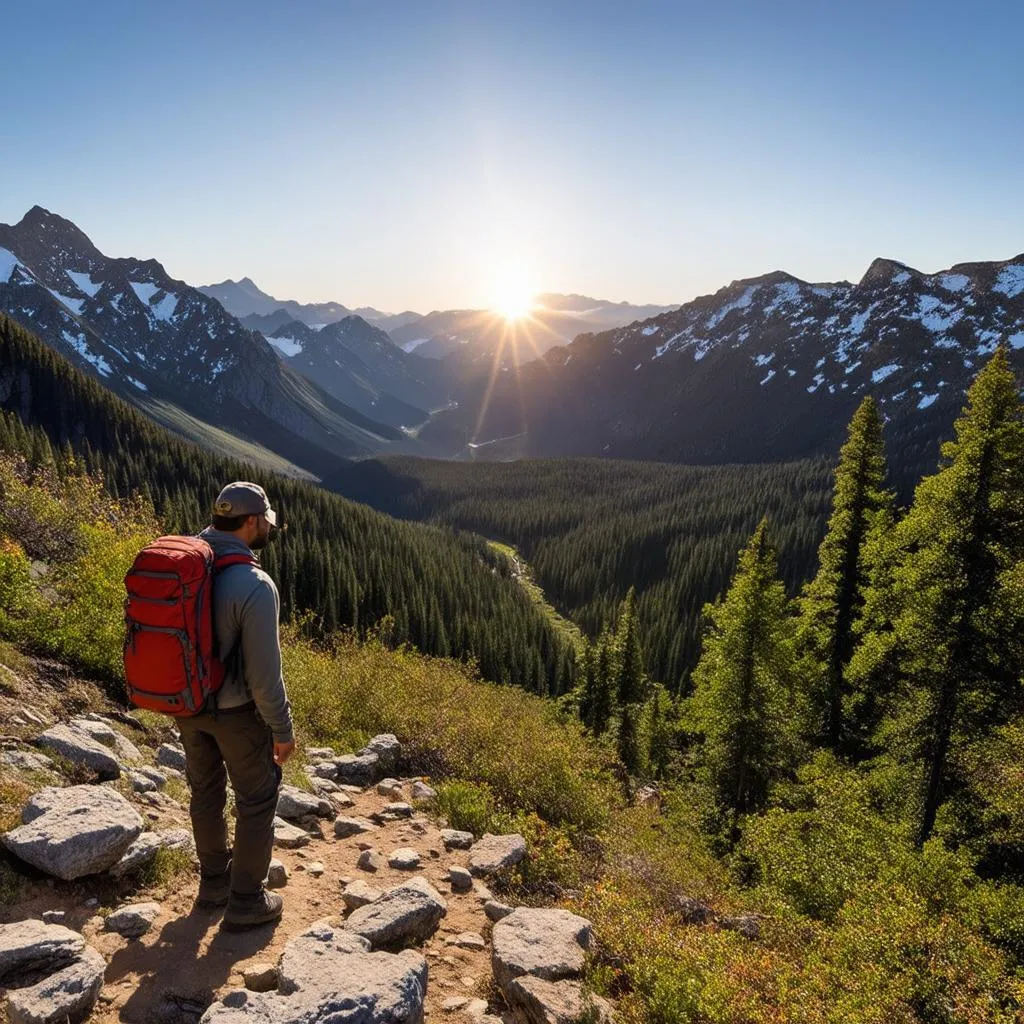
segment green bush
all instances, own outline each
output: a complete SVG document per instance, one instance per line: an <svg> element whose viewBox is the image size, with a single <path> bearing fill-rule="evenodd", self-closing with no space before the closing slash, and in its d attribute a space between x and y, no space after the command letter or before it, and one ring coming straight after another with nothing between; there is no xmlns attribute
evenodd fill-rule
<svg viewBox="0 0 1024 1024"><path fill-rule="evenodd" d="M493 797L488 787L481 784L459 780L452 780L438 784L437 808L440 814L447 819L451 828L472 833L478 837L491 830L491 825L495 810Z"/></svg>

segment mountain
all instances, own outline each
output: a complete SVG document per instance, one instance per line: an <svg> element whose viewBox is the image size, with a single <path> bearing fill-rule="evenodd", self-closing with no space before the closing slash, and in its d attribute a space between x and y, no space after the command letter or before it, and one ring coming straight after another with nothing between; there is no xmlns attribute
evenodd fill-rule
<svg viewBox="0 0 1024 1024"><path fill-rule="evenodd" d="M336 463L336 458L380 451L403 434L340 402L282 363L261 335L245 328L218 303L181 281L173 280L156 260L117 259L104 256L75 224L36 206L16 225L0 225L0 308L55 349L160 422L189 437L217 447L221 430L256 446L247 453L259 460L267 449L314 473Z"/></svg>
<svg viewBox="0 0 1024 1024"><path fill-rule="evenodd" d="M262 290L247 276L238 281L226 280L217 284L199 286L197 290L221 303L227 311L245 322L250 317L280 317L282 310L289 320L297 320L309 326L320 326L338 321L354 313L368 320L381 321L381 326L400 325L419 315L415 313L389 314L370 307L363 307L353 310L337 302L311 303L305 304L292 300L277 299ZM253 329L261 329L265 326L272 330L286 321L280 321L272 327L254 322L246 323Z"/></svg>
<svg viewBox="0 0 1024 1024"><path fill-rule="evenodd" d="M892 260L875 260L859 283L811 284L781 272L737 282L670 312L615 330L581 336L511 374L481 374L460 396L459 407L441 414L420 434L455 447L469 440L481 455L595 455L702 463L781 460L837 451L852 412L866 393L878 398L902 458L932 462L937 438L948 431L971 377L999 342L1007 342L1019 366L1024 357L1024 255L1001 262L963 264L929 275Z"/></svg>
<svg viewBox="0 0 1024 1024"><path fill-rule="evenodd" d="M512 325L526 359L542 355L552 347L564 345L580 333L603 331L663 313L675 307L650 305L638 306L624 302L614 303L582 296L549 293L538 296L530 315ZM438 359L455 352L467 353L470 360L492 354L507 342L511 325L495 310L460 310L434 311L416 320L386 328L396 344L405 350L424 357Z"/></svg>
<svg viewBox="0 0 1024 1024"><path fill-rule="evenodd" d="M415 427L427 420L430 410L445 403L446 390L438 364L409 355L394 345L387 333L370 324L360 316L352 315L317 330L295 319L265 336L287 364L317 384L337 399L375 419L399 427Z"/></svg>

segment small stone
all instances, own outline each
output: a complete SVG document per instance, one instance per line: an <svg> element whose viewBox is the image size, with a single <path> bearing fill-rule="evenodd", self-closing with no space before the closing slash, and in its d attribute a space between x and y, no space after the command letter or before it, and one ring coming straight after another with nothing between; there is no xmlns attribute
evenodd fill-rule
<svg viewBox="0 0 1024 1024"><path fill-rule="evenodd" d="M122 877L140 868L151 861L164 844L160 834L155 832L144 832L136 838L117 863L108 870L113 877Z"/></svg>
<svg viewBox="0 0 1024 1024"><path fill-rule="evenodd" d="M472 888L473 881L472 876L468 870L460 866L453 865L449 869L448 879L454 891L465 892Z"/></svg>
<svg viewBox="0 0 1024 1024"><path fill-rule="evenodd" d="M277 811L278 817L295 820L311 815L322 817L333 817L334 813L332 806L329 801L322 797L304 791L292 786L286 785L280 787Z"/></svg>
<svg viewBox="0 0 1024 1024"><path fill-rule="evenodd" d="M43 922L47 924L63 925L67 918L67 913L62 910L48 910L43 912L42 917Z"/></svg>
<svg viewBox="0 0 1024 1024"><path fill-rule="evenodd" d="M46 924L30 919L12 924L0 924L0 986L8 984L12 980L43 970L52 970L65 966L79 957L85 948L85 943L81 935L65 927L55 924Z"/></svg>
<svg viewBox="0 0 1024 1024"><path fill-rule="evenodd" d="M335 768L334 779L340 783L363 785L369 785L379 776L381 769L377 753L368 752L361 755L343 755L335 759L333 763Z"/></svg>
<svg viewBox="0 0 1024 1024"><path fill-rule="evenodd" d="M307 845L310 841L309 835L304 831L276 816L273 823L274 833L274 845L279 847L292 849Z"/></svg>
<svg viewBox="0 0 1024 1024"><path fill-rule="evenodd" d="M99 902L98 898L94 897L89 897L84 901L83 905L88 908L98 906Z"/></svg>
<svg viewBox="0 0 1024 1024"><path fill-rule="evenodd" d="M306 867L307 872L314 877L319 877L323 875L325 871L324 864L318 861L315 861L308 864Z"/></svg>
<svg viewBox="0 0 1024 1024"><path fill-rule="evenodd" d="M447 850L457 849L464 850L470 849L474 842L474 837L472 833L468 832L449 829L443 829L440 834L443 844Z"/></svg>
<svg viewBox="0 0 1024 1024"><path fill-rule="evenodd" d="M485 914L490 921L495 922L501 920L511 914L514 908L502 902L490 898L484 905L484 910Z"/></svg>
<svg viewBox="0 0 1024 1024"><path fill-rule="evenodd" d="M526 842L521 834L494 835L487 833L469 851L469 869L474 875L481 876L493 875L505 870L520 862L526 856Z"/></svg>
<svg viewBox="0 0 1024 1024"><path fill-rule="evenodd" d="M268 888L282 888L287 884L289 876L289 872L285 864L277 858L271 860L268 872L267 883Z"/></svg>
<svg viewBox="0 0 1024 1024"><path fill-rule="evenodd" d="M132 770L135 774L140 775L152 781L157 789L162 789L166 784L168 780L168 773L166 769L163 771L151 766L140 766Z"/></svg>
<svg viewBox="0 0 1024 1024"><path fill-rule="evenodd" d="M360 753L360 755L373 755L377 760L380 772L390 774L397 769L401 756L401 746L395 735L390 733L386 733L375 736Z"/></svg>
<svg viewBox="0 0 1024 1024"><path fill-rule="evenodd" d="M106 918L105 930L119 934L127 938L137 938L149 931L160 912L160 905L154 902L135 904L122 906Z"/></svg>
<svg viewBox="0 0 1024 1024"><path fill-rule="evenodd" d="M327 798L336 811L345 811L351 809L354 805L354 800L346 793L339 791L335 792L327 792Z"/></svg>
<svg viewBox="0 0 1024 1024"><path fill-rule="evenodd" d="M393 868L404 870L411 870L417 868L421 862L421 855L414 849L406 847L394 850L389 857L388 864Z"/></svg>
<svg viewBox="0 0 1024 1024"><path fill-rule="evenodd" d="M384 859L380 853L373 849L367 849L362 852L357 862L357 866L361 869L368 871L375 872L382 869L385 864Z"/></svg>
<svg viewBox="0 0 1024 1024"><path fill-rule="evenodd" d="M134 771L129 771L128 778L134 792L138 793L153 792L157 790L157 785L153 780L138 772Z"/></svg>
<svg viewBox="0 0 1024 1024"><path fill-rule="evenodd" d="M477 982L476 978L472 976L464 976L459 979L463 985L470 988L474 988L476 986Z"/></svg>
<svg viewBox="0 0 1024 1024"><path fill-rule="evenodd" d="M465 932L457 935L446 940L446 945L478 951L486 949L486 943L482 936L476 933L469 932Z"/></svg>
<svg viewBox="0 0 1024 1024"><path fill-rule="evenodd" d="M336 838L347 838L354 835L376 831L377 827L370 821L364 818L340 816L334 821L334 833Z"/></svg>
<svg viewBox="0 0 1024 1024"><path fill-rule="evenodd" d="M354 910L379 900L384 894L361 879L357 879L346 884L342 894L342 899L349 910Z"/></svg>
<svg viewBox="0 0 1024 1024"><path fill-rule="evenodd" d="M338 755L331 747L311 747L306 749L306 756L311 761L331 760Z"/></svg>
<svg viewBox="0 0 1024 1024"><path fill-rule="evenodd" d="M166 766L183 772L186 768L186 756L183 748L177 745L173 745L165 742L158 747L156 756L157 764Z"/></svg>
<svg viewBox="0 0 1024 1024"><path fill-rule="evenodd" d="M402 800L404 795L401 784L397 779L391 778L386 778L379 782L376 787L376 792L380 795L388 797L389 799L398 801Z"/></svg>
<svg viewBox="0 0 1024 1024"><path fill-rule="evenodd" d="M248 990L256 992L269 992L277 988L279 973L276 964L265 962L257 962L243 967L242 974L245 986Z"/></svg>
<svg viewBox="0 0 1024 1024"><path fill-rule="evenodd" d="M411 793L413 800L420 801L427 801L434 800L437 796L437 791L432 787L421 781L417 781L412 784Z"/></svg>
<svg viewBox="0 0 1024 1024"><path fill-rule="evenodd" d="M394 801L387 804L380 810L371 815L372 820L380 824L384 824L411 817L413 813L413 809L411 805L405 802L399 801Z"/></svg>
<svg viewBox="0 0 1024 1024"><path fill-rule="evenodd" d="M465 1008L470 1001L469 997L447 997L442 1004L442 1010L445 1012L453 1012Z"/></svg>
<svg viewBox="0 0 1024 1024"><path fill-rule="evenodd" d="M389 948L423 940L433 934L447 910L446 902L424 877L416 877L387 892L378 900L352 912L345 923L347 929L368 939L374 949Z"/></svg>

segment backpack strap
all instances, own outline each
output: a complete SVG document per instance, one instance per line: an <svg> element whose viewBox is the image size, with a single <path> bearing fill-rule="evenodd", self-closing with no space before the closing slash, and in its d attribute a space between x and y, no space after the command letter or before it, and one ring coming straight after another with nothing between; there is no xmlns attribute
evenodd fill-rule
<svg viewBox="0 0 1024 1024"><path fill-rule="evenodd" d="M250 565L258 567L259 563L253 554L238 553L225 555L214 558L212 568L214 578L225 569L235 565ZM226 669L236 657L241 658L240 638L222 660ZM217 693L213 693L212 698L212 713L215 720L218 708Z"/></svg>

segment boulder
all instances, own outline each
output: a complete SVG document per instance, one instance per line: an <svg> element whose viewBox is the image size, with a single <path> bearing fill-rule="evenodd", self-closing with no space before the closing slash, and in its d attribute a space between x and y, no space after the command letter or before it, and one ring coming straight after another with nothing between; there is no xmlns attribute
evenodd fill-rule
<svg viewBox="0 0 1024 1024"><path fill-rule="evenodd" d="M305 988L316 987L325 972L336 966L340 957L369 951L370 945L367 940L327 920L316 922L299 935L287 943L279 964L279 992L287 995Z"/></svg>
<svg viewBox="0 0 1024 1024"><path fill-rule="evenodd" d="M34 752L14 749L15 750L0 750L0 765L5 765L16 769L28 771L46 771L54 769L54 762L46 755Z"/></svg>
<svg viewBox="0 0 1024 1024"><path fill-rule="evenodd" d="M105 787L83 785L63 788L47 787L33 796L23 810L23 825L7 833L2 840L7 849L27 863L66 881L106 870L118 862L143 830L143 820L119 792Z"/></svg>
<svg viewBox="0 0 1024 1024"><path fill-rule="evenodd" d="M81 1021L89 1014L96 1002L103 984L106 962L102 955L87 945L77 959L34 985L9 992L7 1010L10 1024L64 1024L68 1021Z"/></svg>
<svg viewBox="0 0 1024 1024"><path fill-rule="evenodd" d="M375 736L358 754L363 755L373 754L377 757L380 774L392 774L398 767L401 757L401 745L394 734L387 733Z"/></svg>
<svg viewBox="0 0 1024 1024"><path fill-rule="evenodd" d="M310 841L309 835L304 831L276 816L273 823L274 833L274 845L283 848L296 848L307 845Z"/></svg>
<svg viewBox="0 0 1024 1024"><path fill-rule="evenodd" d="M299 819L309 815L330 818L334 816L332 806L326 799L299 789L290 785L284 785L280 787L277 811L278 816L287 819Z"/></svg>
<svg viewBox="0 0 1024 1024"><path fill-rule="evenodd" d="M440 833L442 841L445 847L449 851L453 849L467 850L471 848L474 842L474 835L469 832L450 829L442 829Z"/></svg>
<svg viewBox="0 0 1024 1024"><path fill-rule="evenodd" d="M331 951L314 959L317 969L315 976L304 980L296 990L285 993L284 960L289 955L287 946L282 962L281 989L276 993L252 993L243 989L232 992L208 1008L199 1024L313 1024L330 1021L339 1024L422 1024L428 972L426 960L411 949L397 954Z"/></svg>
<svg viewBox="0 0 1024 1024"><path fill-rule="evenodd" d="M348 883L342 891L342 899L349 910L354 910L372 903L378 900L383 896L383 892L374 888L360 878Z"/></svg>
<svg viewBox="0 0 1024 1024"><path fill-rule="evenodd" d="M168 778L168 773L152 766L144 765L134 769L134 773L144 777L152 781L157 789L163 789L167 782Z"/></svg>
<svg viewBox="0 0 1024 1024"><path fill-rule="evenodd" d="M0 924L0 987L21 976L43 971L52 971L67 965L79 957L85 948L85 941L80 934L60 925L43 923L32 919L10 924Z"/></svg>
<svg viewBox="0 0 1024 1024"><path fill-rule="evenodd" d="M472 887L473 881L470 872L464 867L454 865L449 868L448 878L453 890L461 892L469 891Z"/></svg>
<svg viewBox="0 0 1024 1024"><path fill-rule="evenodd" d="M330 760L337 756L335 751L329 747L311 747L306 749L306 756L310 762Z"/></svg>
<svg viewBox="0 0 1024 1024"><path fill-rule="evenodd" d="M592 927L589 921L566 910L520 907L494 924L492 935L492 965L495 978L503 993L514 978L530 975L551 981L579 977L591 942Z"/></svg>
<svg viewBox="0 0 1024 1024"><path fill-rule="evenodd" d="M526 855L526 841L520 834L494 835L487 833L469 850L469 869L475 875L484 877L496 874L520 862Z"/></svg>
<svg viewBox="0 0 1024 1024"><path fill-rule="evenodd" d="M117 733L110 725L98 718L91 718L77 717L70 720L69 726L109 748L113 749L116 745Z"/></svg>
<svg viewBox="0 0 1024 1024"><path fill-rule="evenodd" d="M94 771L101 780L119 779L121 772L119 762L112 752L102 744L81 732L61 723L53 726L41 734L36 741L38 745L54 752L74 763L82 765Z"/></svg>
<svg viewBox="0 0 1024 1024"><path fill-rule="evenodd" d="M376 831L377 827L370 821L364 818L354 817L338 817L334 823L334 833L336 838L347 838L359 834Z"/></svg>
<svg viewBox="0 0 1024 1024"><path fill-rule="evenodd" d="M184 750L181 746L167 743L163 743L158 747L156 756L157 764L166 766L184 772L186 769L186 758Z"/></svg>
<svg viewBox="0 0 1024 1024"><path fill-rule="evenodd" d="M143 832L132 843L117 863L108 870L113 877L122 877L142 867L155 857L157 852L164 844L160 834L153 832Z"/></svg>
<svg viewBox="0 0 1024 1024"><path fill-rule="evenodd" d="M416 877L388 891L379 900L351 912L345 923L347 929L368 939L373 949L392 948L428 938L436 929L440 921L447 914L447 907L443 898L424 877Z"/></svg>
<svg viewBox="0 0 1024 1024"><path fill-rule="evenodd" d="M380 773L379 759L376 753L370 752L357 755L350 754L342 755L333 761L334 769L333 778L340 783L363 786L370 785Z"/></svg>
<svg viewBox="0 0 1024 1024"><path fill-rule="evenodd" d="M602 1024L612 1020L611 1007L604 999L585 992L581 983L577 980L551 981L527 975L512 980L504 993L517 1018L525 1024L577 1024L581 1020Z"/></svg>
<svg viewBox="0 0 1024 1024"><path fill-rule="evenodd" d="M394 850L390 855L388 859L388 863L390 867L401 870L412 870L420 866L421 860L421 855L413 848L405 847Z"/></svg>
<svg viewBox="0 0 1024 1024"><path fill-rule="evenodd" d="M119 934L127 938L137 938L149 931L160 912L160 906L153 901L122 906L108 916L105 923L105 930Z"/></svg>
<svg viewBox="0 0 1024 1024"><path fill-rule="evenodd" d="M135 793L155 792L158 788L155 782L147 776L133 770L128 773L128 779Z"/></svg>
<svg viewBox="0 0 1024 1024"><path fill-rule="evenodd" d="M437 796L437 790L421 781L418 780L412 783L411 791L412 799L418 801L429 801L434 800Z"/></svg>
<svg viewBox="0 0 1024 1024"><path fill-rule="evenodd" d="M306 774L313 779L323 779L329 781L335 781L338 772L337 765L333 762L322 762L306 767Z"/></svg>

